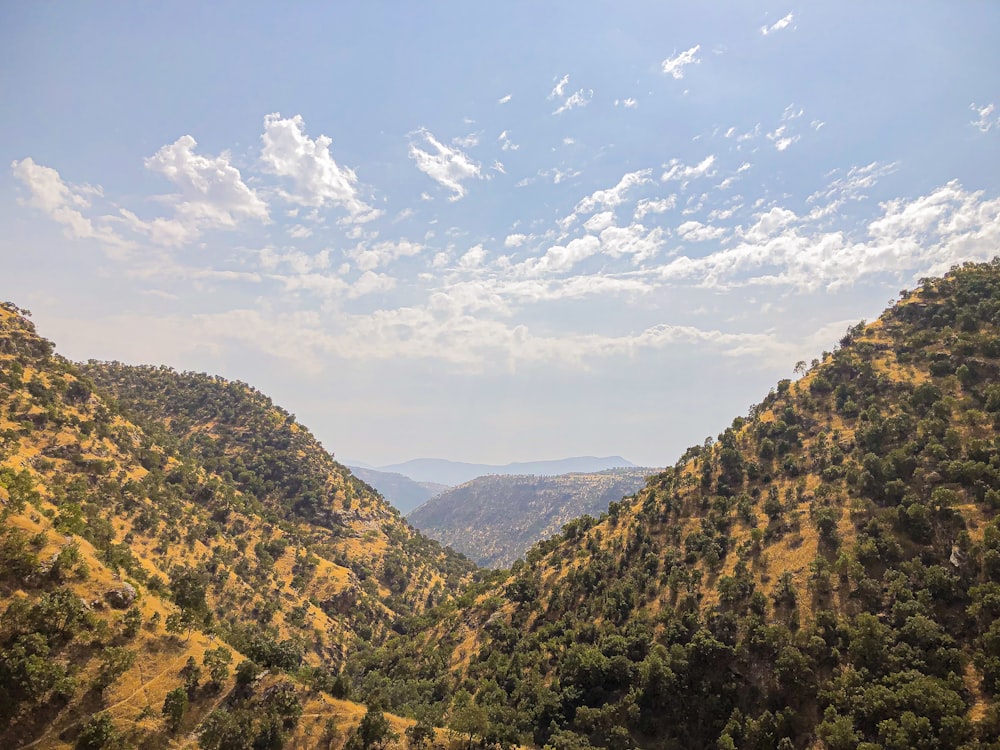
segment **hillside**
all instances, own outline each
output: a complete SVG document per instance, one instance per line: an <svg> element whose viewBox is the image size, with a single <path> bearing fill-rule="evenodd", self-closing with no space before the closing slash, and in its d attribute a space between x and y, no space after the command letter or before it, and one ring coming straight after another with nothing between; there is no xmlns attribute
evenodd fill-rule
<svg viewBox="0 0 1000 750"><path fill-rule="evenodd" d="M292 417L243 384L159 369L90 364L87 373L59 356L20 310L8 303L0 306L0 681L0 743L3 747L224 746L235 735L272 748L295 736L301 746L341 744L362 719L364 708L341 700L348 690L338 671L345 654L363 641L378 642L398 619L450 594L469 577L472 564L415 533L370 489L337 464ZM147 399L133 421L126 413L125 402L133 392ZM117 401L93 380L117 387ZM308 743L300 734L311 725Z"/></svg>
<svg viewBox="0 0 1000 750"><path fill-rule="evenodd" d="M429 482L417 482L408 477L398 473L386 472L368 468L355 466L348 466L354 475L377 490L389 503L401 513L405 515L431 498L450 488L446 485Z"/></svg>
<svg viewBox="0 0 1000 750"><path fill-rule="evenodd" d="M503 465L469 463L432 458L415 459L403 463L377 467L379 471L403 474L417 482L427 482L455 486L484 475L494 474L551 476L572 473L592 473L614 468L634 468L634 464L620 456L600 457L585 456L560 459L511 463Z"/></svg>
<svg viewBox="0 0 1000 750"><path fill-rule="evenodd" d="M508 567L534 544L559 532L564 524L581 516L596 516L606 511L609 504L640 489L654 469L633 468L629 469L612 469L596 473L567 474L550 477L527 475L495 475L483 476L444 492L412 511L407 517L409 522L428 536L465 554L483 567Z"/></svg>
<svg viewBox="0 0 1000 750"><path fill-rule="evenodd" d="M871 324L858 323L797 382L783 381L721 434L688 450L675 466L652 478L636 496L612 505L600 519L570 522L560 537L540 544L520 563L412 624L418 635L397 639L352 661L351 673L364 694L379 696L400 711L415 711L475 729L489 739L566 748L980 748L1000 746L1000 526L996 518L1000 500L1000 262L956 268L943 279L926 279Z"/></svg>

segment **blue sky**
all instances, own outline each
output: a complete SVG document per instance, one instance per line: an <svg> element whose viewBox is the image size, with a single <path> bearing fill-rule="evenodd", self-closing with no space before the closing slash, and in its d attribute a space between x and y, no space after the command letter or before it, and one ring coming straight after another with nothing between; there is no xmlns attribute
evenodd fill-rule
<svg viewBox="0 0 1000 750"><path fill-rule="evenodd" d="M848 324L877 315L900 289L960 261L990 259L1000 245L1000 4L915 2L667 3L348 4L178 3L8 3L0 11L0 140L3 297L31 310L40 328L66 356L172 365L250 382L292 411L338 456L380 465L426 455L489 463L617 453L647 465L671 464L685 447L719 431L803 360L832 348Z"/></svg>

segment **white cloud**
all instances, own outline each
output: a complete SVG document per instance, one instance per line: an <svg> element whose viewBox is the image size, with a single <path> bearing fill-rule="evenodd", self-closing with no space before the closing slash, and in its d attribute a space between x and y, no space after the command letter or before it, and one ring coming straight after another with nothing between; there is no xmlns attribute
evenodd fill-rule
<svg viewBox="0 0 1000 750"><path fill-rule="evenodd" d="M584 228L591 233L599 233L614 223L615 216L613 211L604 211L594 215L584 223Z"/></svg>
<svg viewBox="0 0 1000 750"><path fill-rule="evenodd" d="M725 235L726 231L724 228L707 225L695 220L690 220L680 224L677 228L677 233L686 241L698 242L717 239Z"/></svg>
<svg viewBox="0 0 1000 750"><path fill-rule="evenodd" d="M776 207L758 216L754 226L741 231L742 242L702 258L678 257L657 271L663 280L671 282L693 282L704 287L722 289L753 284L782 285L803 292L846 287L864 278L887 274L910 282L916 276L940 274L956 263L968 260L988 260L1000 245L1000 199L983 200L982 193L965 191L955 180L925 196L908 200L900 199L882 203L882 215L869 222L866 236L854 240L842 231L822 231L787 209Z"/></svg>
<svg viewBox="0 0 1000 750"><path fill-rule="evenodd" d="M379 274L369 270L363 273L354 284L350 286L348 293L348 297L353 298L357 298L368 295L389 291L396 286L396 280L384 274Z"/></svg>
<svg viewBox="0 0 1000 750"><path fill-rule="evenodd" d="M898 162L887 163L875 161L863 166L852 166L845 175L836 177L824 188L811 194L807 199L808 203L828 202L815 209L818 213L826 214L838 210L847 200L858 201L867 197L867 190L875 186L880 179L895 172L898 166ZM838 174L839 170L835 170L827 175L832 176Z"/></svg>
<svg viewBox="0 0 1000 750"><path fill-rule="evenodd" d="M550 100L563 97L570 78L569 74L565 74L558 82L547 97Z"/></svg>
<svg viewBox="0 0 1000 750"><path fill-rule="evenodd" d="M666 198L653 200L649 199L641 199L637 204L634 214L634 220L641 221L648 213L663 213L676 207L676 195L671 195Z"/></svg>
<svg viewBox="0 0 1000 750"><path fill-rule="evenodd" d="M614 102L615 107L621 106L627 109L632 109L636 108L638 103L636 99L632 98L627 98L623 100L616 99Z"/></svg>
<svg viewBox="0 0 1000 750"><path fill-rule="evenodd" d="M470 179L482 179L481 167L460 150L450 148L442 144L426 129L419 129L414 135L433 151L424 150L411 140L409 151L410 158L414 160L418 169L442 186L452 191L453 195L448 199L453 201L461 199L467 192L462 183Z"/></svg>
<svg viewBox="0 0 1000 750"><path fill-rule="evenodd" d="M511 101L512 99L512 94L508 94L496 100L498 104L505 104Z"/></svg>
<svg viewBox="0 0 1000 750"><path fill-rule="evenodd" d="M760 27L760 33L765 36L770 34L787 28L792 24L794 15L791 11L788 14L769 26L765 25Z"/></svg>
<svg viewBox="0 0 1000 750"><path fill-rule="evenodd" d="M583 107L590 103L593 97L593 90L586 90L580 89L564 100L562 104L552 113L558 115L575 108Z"/></svg>
<svg viewBox="0 0 1000 750"><path fill-rule="evenodd" d="M180 189L179 193L155 197L161 202L173 206L175 216L144 219L127 209L120 207L118 216L104 218L118 223L137 233L146 235L157 245L178 246L193 242L207 229L233 229L243 220L255 220L267 223L270 219L267 205L242 179L240 171L230 163L229 154L224 152L215 158L195 154L196 140L188 134L171 144L164 146L144 162L147 168L164 176Z"/></svg>
<svg viewBox="0 0 1000 750"><path fill-rule="evenodd" d="M410 257L418 255L424 250L426 246L404 239L397 241L385 241L370 246L360 245L348 252L348 256L352 258L359 269L366 271L385 266L402 257Z"/></svg>
<svg viewBox="0 0 1000 750"><path fill-rule="evenodd" d="M715 163L716 159L715 155L710 155L697 164L690 166L681 164L678 159L672 159L666 167L666 171L660 176L661 182L676 181L681 181L685 186L688 180L713 176L715 173L712 168Z"/></svg>
<svg viewBox="0 0 1000 750"><path fill-rule="evenodd" d="M292 249L281 252L277 252L270 248L260 250L258 256L261 267L266 270L273 270L281 266L285 266L296 274L307 274L315 271L329 268L331 264L330 249L324 250L317 254L311 255L298 250Z"/></svg>
<svg viewBox="0 0 1000 750"><path fill-rule="evenodd" d="M576 238L563 245L551 246L541 258L530 258L518 266L519 270L529 275L539 275L565 272L581 261L598 253L601 249L601 241L592 235L586 235L580 238Z"/></svg>
<svg viewBox="0 0 1000 750"><path fill-rule="evenodd" d="M286 199L301 205L316 207L332 204L348 211L348 221L362 223L376 218L382 214L359 198L357 176L352 169L338 165L330 153L331 139L323 134L312 140L305 133L303 117L283 118L276 112L265 117L261 159L266 170L272 174L290 179L294 185L293 192L283 194Z"/></svg>
<svg viewBox="0 0 1000 750"><path fill-rule="evenodd" d="M53 220L62 225L67 236L77 239L95 239L111 249L125 250L131 245L117 235L109 226L96 226L90 218L84 216L80 209L90 208L92 196L102 196L101 188L86 185L76 186L65 183L55 169L35 163L29 156L20 161L12 161L11 168L13 173L30 191L29 205L42 211Z"/></svg>
<svg viewBox="0 0 1000 750"><path fill-rule="evenodd" d="M660 226L648 231L641 223L634 223L626 227L610 226L601 231L600 236L602 251L613 257L629 256L634 264L639 264L657 255L665 240L665 232Z"/></svg>
<svg viewBox="0 0 1000 750"><path fill-rule="evenodd" d="M481 267L486 257L486 252L480 243L467 251L459 260L459 266L464 270L472 270Z"/></svg>
<svg viewBox="0 0 1000 750"><path fill-rule="evenodd" d="M1000 117L993 119L993 114L995 110L995 104L991 103L980 107L976 104L972 103L969 108L978 116L970 124L983 133L989 132L993 127L1000 127Z"/></svg>
<svg viewBox="0 0 1000 750"><path fill-rule="evenodd" d="M802 137L799 135L790 135L788 134L786 125L782 125L771 132L767 133L767 138L772 141L779 152L784 151L790 146L797 142Z"/></svg>
<svg viewBox="0 0 1000 750"><path fill-rule="evenodd" d="M515 144L510 138L509 131L504 129L498 137L502 151L515 151L520 148L519 144Z"/></svg>
<svg viewBox="0 0 1000 750"><path fill-rule="evenodd" d="M495 171L501 174L506 174L506 170L504 164L498 160L494 160L494 162L491 168Z"/></svg>
<svg viewBox="0 0 1000 750"><path fill-rule="evenodd" d="M522 246L528 239L527 235L519 233L515 233L507 236L504 242L504 246L508 248L514 248Z"/></svg>
<svg viewBox="0 0 1000 750"><path fill-rule="evenodd" d="M700 49L700 44L695 46L662 61L661 66L664 73L670 75L675 79L679 80L683 78L685 68L690 65L699 63L700 61L696 56Z"/></svg>
<svg viewBox="0 0 1000 750"><path fill-rule="evenodd" d="M595 191L590 195L580 200L575 207L573 214L565 220L571 224L575 217L592 212L599 208L613 208L623 203L627 192L633 187L650 182L651 169L643 169L625 174L614 187Z"/></svg>

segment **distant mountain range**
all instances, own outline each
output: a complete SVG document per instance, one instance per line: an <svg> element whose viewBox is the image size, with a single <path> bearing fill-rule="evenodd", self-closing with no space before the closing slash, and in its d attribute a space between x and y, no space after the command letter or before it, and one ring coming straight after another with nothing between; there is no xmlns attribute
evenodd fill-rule
<svg viewBox="0 0 1000 750"><path fill-rule="evenodd" d="M392 465L372 467L360 463L348 462L349 466L369 469L373 468L380 472L401 474L417 482L428 482L450 486L456 486L481 476L492 474L553 476L570 473L591 473L616 468L636 468L635 464L620 456L600 457L585 456L553 460L518 462L501 465L466 463L434 458L422 458Z"/></svg>
<svg viewBox="0 0 1000 750"><path fill-rule="evenodd" d="M565 523L584 515L598 516L608 509L609 504L635 492L644 486L647 477L659 471L651 468L616 468L600 472L563 474L554 476L522 475L491 475L481 476L434 497L409 514L407 520L420 531L464 554L486 567L508 567L534 544L559 532Z"/></svg>

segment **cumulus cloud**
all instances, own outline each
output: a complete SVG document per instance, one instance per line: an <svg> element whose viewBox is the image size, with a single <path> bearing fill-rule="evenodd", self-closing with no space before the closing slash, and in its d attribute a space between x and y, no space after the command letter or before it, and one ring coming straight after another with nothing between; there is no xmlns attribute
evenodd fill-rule
<svg viewBox="0 0 1000 750"><path fill-rule="evenodd" d="M453 191L450 200L455 201L465 196L466 189L463 183L471 179L482 179L481 167L458 148L451 148L444 145L425 129L421 128L413 134L409 150L410 157L416 164L417 168L443 187Z"/></svg>
<svg viewBox="0 0 1000 750"><path fill-rule="evenodd" d="M685 51L678 53L662 61L661 66L664 73L672 76L674 79L679 80L684 77L685 69L690 65L700 63L700 59L696 57L700 49L700 45L696 45Z"/></svg>
<svg viewBox="0 0 1000 750"><path fill-rule="evenodd" d="M794 19L794 14L790 11L788 14L769 26L767 25L760 26L760 33L765 36L778 31L788 28L792 23Z"/></svg>
<svg viewBox="0 0 1000 750"><path fill-rule="evenodd" d="M267 172L291 180L293 187L292 191L282 193L286 199L304 206L321 207L330 204L347 211L348 221L360 223L370 221L381 215L381 211L374 209L359 197L358 178L352 169L340 166L330 154L331 139L323 134L312 140L306 135L303 118L299 115L284 119L276 112L265 117L261 160Z"/></svg>
<svg viewBox="0 0 1000 750"><path fill-rule="evenodd" d="M636 205L634 213L634 220L641 221L648 213L655 213L659 214L676 208L676 195L671 195L666 198L656 199L641 199Z"/></svg>
<svg viewBox="0 0 1000 750"><path fill-rule="evenodd" d="M507 94L502 97L498 99L497 104L506 104L512 100L512 94Z"/></svg>
<svg viewBox="0 0 1000 750"><path fill-rule="evenodd" d="M926 195L907 200L899 199L882 203L882 214L868 223L864 236L854 237L843 231L821 230L807 218L777 206L757 216L754 224L739 231L740 240L732 246L700 258L678 257L657 271L662 279L674 283L683 282L718 289L749 285L782 285L804 292L848 286L864 278L887 274L907 281L914 275L940 274L959 261L990 259L1000 244L1000 199L984 200L982 193L965 191L955 180Z"/></svg>
<svg viewBox="0 0 1000 750"><path fill-rule="evenodd" d="M103 195L100 188L88 185L71 185L64 182L57 170L37 163L29 156L22 160L12 162L11 167L14 176L28 188L30 196L26 203L43 212L53 220L62 225L67 236L76 239L94 239L111 248L122 250L130 245L117 235L108 225L97 225L80 210L90 208L92 197Z"/></svg>
<svg viewBox="0 0 1000 750"><path fill-rule="evenodd" d="M725 228L702 224L695 220L690 220L680 224L677 228L677 234L685 240L693 242L698 242L720 238L726 234Z"/></svg>
<svg viewBox="0 0 1000 750"><path fill-rule="evenodd" d="M622 100L617 99L613 102L616 107L621 106L627 109L632 109L636 108L638 103L636 99L632 98L627 98Z"/></svg>

